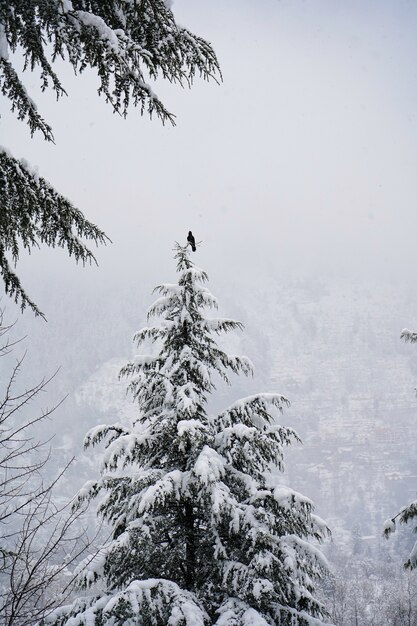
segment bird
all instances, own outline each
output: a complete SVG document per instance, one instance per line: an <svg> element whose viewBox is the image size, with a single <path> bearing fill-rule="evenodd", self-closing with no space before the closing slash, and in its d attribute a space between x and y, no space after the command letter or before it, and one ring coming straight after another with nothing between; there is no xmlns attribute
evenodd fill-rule
<svg viewBox="0 0 417 626"><path fill-rule="evenodd" d="M195 239L191 231L188 232L187 240L188 242L191 246L193 252L197 251L196 250L196 248Z"/></svg>

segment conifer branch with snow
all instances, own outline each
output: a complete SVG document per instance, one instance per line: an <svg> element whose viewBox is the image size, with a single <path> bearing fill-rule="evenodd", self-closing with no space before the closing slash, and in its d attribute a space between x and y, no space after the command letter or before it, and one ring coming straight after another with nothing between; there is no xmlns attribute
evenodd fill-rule
<svg viewBox="0 0 417 626"><path fill-rule="evenodd" d="M53 142L52 128L43 118L26 89L16 66L19 57L14 54L21 50L24 60L23 71L38 71L42 91L51 90L58 99L67 93L54 67L55 59L64 59L78 74L91 67L99 78L98 95L103 95L115 113L126 116L130 106L137 107L142 115L156 116L163 122L175 123L173 115L154 92L149 82L161 78L182 85L191 86L196 75L206 79L221 80L218 61L210 43L177 24L168 2L161 0L113 0L105 2L94 0L17 0L0 2L0 93L10 101L11 110L18 119L27 123L32 135L39 131L45 140ZM27 306L37 314L42 312L25 291L16 273L11 268L8 254L16 265L20 252L19 239L26 249L42 244L65 247L76 260L84 262L94 258L89 249L77 237L82 237L99 245L106 241L104 234L43 179L31 174L28 165L0 146L0 268L7 294L15 298L23 308Z"/></svg>
<svg viewBox="0 0 417 626"><path fill-rule="evenodd" d="M402 507L400 511L391 519L386 520L384 524L383 533L384 537L387 538L396 531L396 523L398 519L400 524L407 524L414 521L414 526L413 530L417 533L417 526L414 520L417 518L417 500L414 500L406 506ZM410 553L408 558L404 564L405 568L413 569L417 568L417 543L416 541ZM417 333L407 329L403 329L400 336L405 342L416 343L417 341Z"/></svg>
<svg viewBox="0 0 417 626"><path fill-rule="evenodd" d="M80 586L90 593L51 615L47 624L79 626L113 624L172 626L316 625L325 623L325 611L314 595L314 581L326 572L326 561L314 542L328 535L327 525L313 513L312 501L293 490L271 483L271 465L283 470L283 449L298 437L292 429L277 425L276 418L289 403L285 397L274 393L257 394L239 400L217 416L209 415L206 402L218 376L229 382L230 373L250 375L253 367L247 358L229 355L220 349L213 336L242 327L237 321L207 318L205 309L218 306L206 287L207 275L190 261L187 249L177 245L178 284L163 284L156 289L160 297L149 310L148 323L155 317L161 318L160 323L141 329L134 338L139 345L148 339L156 346L153 355L140 355L123 369L120 376L127 378L139 413L135 423L95 427L85 438L86 447L104 444L100 479L88 483L79 495L79 502L100 498L98 513L112 528L112 539L93 560L80 567Z"/></svg>

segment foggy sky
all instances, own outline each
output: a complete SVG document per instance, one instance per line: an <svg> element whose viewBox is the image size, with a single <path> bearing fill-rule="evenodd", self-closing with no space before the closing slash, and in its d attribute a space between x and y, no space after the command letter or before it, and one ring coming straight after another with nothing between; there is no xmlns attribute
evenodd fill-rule
<svg viewBox="0 0 417 626"><path fill-rule="evenodd" d="M263 0L258 2L238 0L201 2L176 0L173 9L179 22L212 42L221 64L223 82L218 85L197 80L191 91L161 82L154 88L177 118L176 128L142 117L133 107L126 120L114 115L109 105L96 95L97 80L91 71L77 77L62 63L56 65L69 96L56 102L50 93L40 94L36 75L24 74L25 83L45 119L52 124L56 145L45 143L39 135L31 139L28 127L13 117L4 98L1 103L0 140L17 157L24 157L39 168L39 172L108 233L114 244L96 251L100 269L82 270L57 251L36 253L18 265L24 282L34 297L40 281L49 281L52 299L55 285L66 279L88 285L115 281L117 276L149 275L152 282L171 279L173 271L171 251L174 240L184 241L189 228L205 243L195 258L210 274L232 284L246 277L250 285L259 280L267 282L298 274L362 275L397 280L404 275L412 281L416 275L416 217L417 5L410 1Z"/></svg>

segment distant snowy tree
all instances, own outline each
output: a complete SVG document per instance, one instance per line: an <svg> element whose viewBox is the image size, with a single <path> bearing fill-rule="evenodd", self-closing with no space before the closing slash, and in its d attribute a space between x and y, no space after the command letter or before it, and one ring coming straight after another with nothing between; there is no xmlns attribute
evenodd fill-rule
<svg viewBox="0 0 417 626"><path fill-rule="evenodd" d="M406 524L413 521L417 516L417 499L404 507L391 519L386 520L383 531L386 538L388 538L396 529L396 522L398 521L402 524ZM405 568L415 569L417 566L417 542L416 542L407 560L404 564ZM403 329L401 333L401 338L406 342L417 343L417 333L411 331L407 329ZM417 523L414 527L414 532L417 532Z"/></svg>
<svg viewBox="0 0 417 626"><path fill-rule="evenodd" d="M240 323L229 319L207 317L204 310L218 307L215 299L205 286L207 274L190 262L188 249L176 246L179 277L178 284L163 284L155 289L160 294L147 316L162 318L159 324L143 328L134 337L139 346L145 342L156 344L155 354L142 354L123 368L121 375L130 379L129 389L138 405L138 417L135 423L96 427L86 435L86 448L105 442L101 479L88 483L78 495L80 503L104 494L97 512L112 528L112 540L80 572L80 583L90 594L54 612L46 623L58 625L201 626L212 624L217 626L322 625L326 613L314 594L316 579L326 571L326 560L310 540L322 540L329 529L314 513L311 501L293 490L274 483L269 471L272 466L283 471L283 448L298 437L292 429L278 425L273 417L289 404L285 397L271 392L243 398L215 417L208 414L207 401L218 380L229 382L229 372L251 374L253 368L248 358L228 355L217 344L214 336L243 327Z"/></svg>
<svg viewBox="0 0 417 626"><path fill-rule="evenodd" d="M353 555L345 555L344 561L336 564L332 562L332 573L325 586L324 600L329 607L332 621L339 626L417 626L417 608L416 573L404 570L395 564L383 564L377 559L359 559Z"/></svg>
<svg viewBox="0 0 417 626"><path fill-rule="evenodd" d="M137 106L142 111L174 124L174 118L148 84L147 77L154 81L159 77L184 85L191 85L196 74L206 79L220 75L217 58L210 44L176 23L168 0L112 0L104 2L93 0L17 0L0 2L0 92L10 100L12 109L19 119L28 123L32 134L38 130L47 141L53 141L52 129L42 117L20 78L16 64L19 57L9 53L21 52L24 60L23 70L39 70L41 90L51 89L58 99L67 92L51 64L58 58L67 60L78 73L90 67L96 71L100 81L98 92L110 103L114 111L125 116L130 105ZM29 306L37 315L41 312L24 290L6 255L10 254L15 264L19 256L21 246L29 250L40 244L65 247L72 256L84 263L95 258L78 236L101 245L105 240L104 234L28 166L25 161L18 161L6 150L0 147L0 269L7 293L19 301L22 307Z"/></svg>

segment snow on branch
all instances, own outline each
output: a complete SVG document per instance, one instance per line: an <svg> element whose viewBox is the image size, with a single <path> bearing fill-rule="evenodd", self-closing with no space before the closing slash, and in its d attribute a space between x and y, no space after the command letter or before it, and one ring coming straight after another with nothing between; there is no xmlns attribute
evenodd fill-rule
<svg viewBox="0 0 417 626"><path fill-rule="evenodd" d="M78 584L84 589L91 587L104 573L104 571L107 555L107 551L104 549L100 549L92 556L90 555L82 560L78 565L73 574L78 578Z"/></svg>
<svg viewBox="0 0 417 626"><path fill-rule="evenodd" d="M15 52L18 46L22 47L25 60L25 69L39 67L41 74L41 85L44 90L51 84L58 98L65 93L60 81L49 60L48 43L52 49L52 60L59 58L67 59L77 73L88 67L96 70L100 80L99 91L113 107L116 112L126 115L129 105L139 106L142 113L146 109L150 116L155 112L162 121L174 122L174 116L169 113L147 82L146 75L154 80L160 75L172 82L191 84L197 71L205 79L220 77L220 72L215 53L208 42L177 25L172 12L162 0L149 0L139 3L125 0L115 3L94 3L94 13L91 3L81 0L74 5L67 0L51 0L47 2L41 1L28 4L23 11L19 5L5 8L0 15L0 76L3 70L2 92L12 101L12 108L17 110L22 120L28 110L31 130L42 130L42 126L30 110L23 85L11 65L9 51ZM30 36L26 35L30 26Z"/></svg>
<svg viewBox="0 0 417 626"><path fill-rule="evenodd" d="M218 303L217 299L208 289L204 288L199 289L195 289L196 295L196 299L198 306L207 308L212 309L218 309Z"/></svg>
<svg viewBox="0 0 417 626"><path fill-rule="evenodd" d="M140 496L140 502L138 508L139 515L142 515L143 513L155 508L165 502L165 500L174 498L178 500L186 482L186 474L185 474L179 470L174 470L167 473L152 485L149 486Z"/></svg>
<svg viewBox="0 0 417 626"><path fill-rule="evenodd" d="M216 369L220 373L227 368L231 369L236 374L240 372L248 376L253 374L254 368L252 363L249 358L242 356L229 355L222 351L216 348L213 348L212 353L216 357L215 364Z"/></svg>
<svg viewBox="0 0 417 626"><path fill-rule="evenodd" d="M179 439L179 450L185 451L193 447L200 445L203 438L207 436L207 426L197 419L188 419L186 420L180 420L177 424L177 432Z"/></svg>
<svg viewBox="0 0 417 626"><path fill-rule="evenodd" d="M236 329L243 330L243 323L231 319L223 318L216 318L214 319L206 319L201 322L201 328L209 332L214 332L219 335L222 332L229 332Z"/></svg>
<svg viewBox="0 0 417 626"><path fill-rule="evenodd" d="M54 611L45 621L45 625L50 624L57 626L63 626L71 623L75 626L91 626L95 624L111 624L120 623L121 616L124 624L138 624L138 615L152 615L152 623L165 624L172 626L207 626L211 623L207 614L194 594L182 589L174 582L162 579L148 579L146 580L133 580L124 590L97 598L79 598L72 606L65 606Z"/></svg>
<svg viewBox="0 0 417 626"><path fill-rule="evenodd" d="M200 268L193 264L182 271L179 281L179 285L192 284L194 288L197 286L196 283L204 283L208 281L208 276L206 272Z"/></svg>
<svg viewBox="0 0 417 626"><path fill-rule="evenodd" d="M162 315L173 306L174 302L174 297L176 301L179 298L175 296L166 296L162 296L155 301L148 310L147 314L147 318L156 317Z"/></svg>
<svg viewBox="0 0 417 626"><path fill-rule="evenodd" d="M257 427L265 427L273 421L273 417L270 412L273 407L277 408L281 412L291 404L285 397L278 394L270 393L262 393L243 398L234 403L218 416L224 426L230 426L238 422L246 423L248 425L253 425ZM296 440L298 437L293 429L287 429Z"/></svg>
<svg viewBox="0 0 417 626"><path fill-rule="evenodd" d="M396 524L397 518L400 524L407 524L417 518L417 499L401 509L398 514L391 519L385 521L383 529L383 534L387 539L396 529ZM416 542L407 560L404 565L406 568L413 569L417 568L417 542ZM414 530L416 531L417 526Z"/></svg>
<svg viewBox="0 0 417 626"><path fill-rule="evenodd" d="M417 341L417 333L411 331L407 329L403 329L400 336L405 342L416 343Z"/></svg>
<svg viewBox="0 0 417 626"><path fill-rule="evenodd" d="M240 422L223 428L216 435L214 441L217 450L224 455L228 462L241 472L250 472L256 475L259 480L272 462L280 471L284 471L283 458L283 445L288 445L293 434L288 429L277 425L261 428Z"/></svg>
<svg viewBox="0 0 417 626"><path fill-rule="evenodd" d="M391 534L395 532L396 528L396 522L395 518L389 518L384 522L383 527L383 534L385 538L388 538Z"/></svg>
<svg viewBox="0 0 417 626"><path fill-rule="evenodd" d="M229 598L215 611L221 616L214 622L214 626L234 626L237 624L241 624L253 626L270 626L270 622L268 621L256 610L237 598Z"/></svg>
<svg viewBox="0 0 417 626"><path fill-rule="evenodd" d="M126 434L121 434L114 438L109 444L102 460L102 470L115 470L119 465L119 461L122 467L135 463L139 449L145 449L151 445L151 434L147 428L138 433L126 431Z"/></svg>
<svg viewBox="0 0 417 626"><path fill-rule="evenodd" d="M329 571L329 564L323 553L315 546L296 534L289 534L291 535L286 535L281 538L281 545L283 550L289 547L293 547L297 550L298 556L298 561L306 560L304 562L310 562L310 564L316 564L318 568L318 571Z"/></svg>
<svg viewBox="0 0 417 626"><path fill-rule="evenodd" d="M148 340L155 342L159 339L163 339L167 334L169 330L169 323L165 321L161 327L145 327L141 329L135 333L133 339L137 346Z"/></svg>
<svg viewBox="0 0 417 626"><path fill-rule="evenodd" d="M99 425L89 430L86 435L84 439L84 450L91 446L95 446L111 434L111 436L106 443L106 448L114 440L120 436L130 433L121 423L117 423L112 425Z"/></svg>
<svg viewBox="0 0 417 626"><path fill-rule="evenodd" d="M226 469L226 463L224 458L219 453L209 446L205 445L198 456L194 465L193 472L202 484L206 486L211 483L219 482L224 477Z"/></svg>
<svg viewBox="0 0 417 626"><path fill-rule="evenodd" d="M307 505L310 510L312 506L312 501L308 498L297 492L283 485L279 485L274 489L273 496L276 501L283 507L289 510L293 508L299 510L303 508Z"/></svg>
<svg viewBox="0 0 417 626"><path fill-rule="evenodd" d="M335 626L327 621L323 621L323 619L317 618L303 610L297 610L290 607L277 604L275 614L278 621L277 623L285 623L303 626ZM322 608L320 603L317 603L318 608Z"/></svg>

